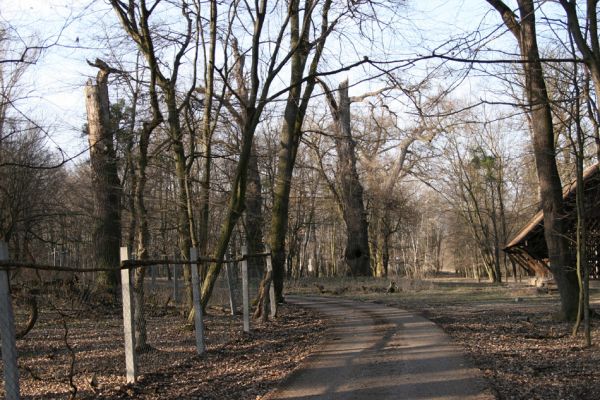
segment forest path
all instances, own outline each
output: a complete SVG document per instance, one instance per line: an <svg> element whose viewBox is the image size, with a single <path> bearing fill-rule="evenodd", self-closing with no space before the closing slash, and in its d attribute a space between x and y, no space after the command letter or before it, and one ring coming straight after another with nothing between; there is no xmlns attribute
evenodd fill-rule
<svg viewBox="0 0 600 400"><path fill-rule="evenodd" d="M403 310L383 305L335 298L290 296L285 299L291 303L314 309L332 323L320 351L313 354L277 389L263 398L268 400L291 399L295 400L324 399L348 400L353 399L456 399L481 400L494 398L478 371L467 362L460 349L452 343L447 335L431 321Z"/></svg>

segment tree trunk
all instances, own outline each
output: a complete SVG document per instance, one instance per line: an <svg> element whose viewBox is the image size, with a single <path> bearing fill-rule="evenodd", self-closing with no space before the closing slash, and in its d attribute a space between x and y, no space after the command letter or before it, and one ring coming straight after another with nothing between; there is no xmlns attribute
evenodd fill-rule
<svg viewBox="0 0 600 400"><path fill-rule="evenodd" d="M188 193L190 190L188 179L188 170L186 167L186 159L179 113L176 103L175 89L163 84L162 87L168 110L167 120L171 142L172 142L171 149L173 153L175 165L175 173L177 181L177 217L178 245L180 253L180 257L185 260L189 259L189 250L192 245L192 240L193 228L190 221L191 217L188 205L189 200ZM188 312L193 308L193 303L191 281L191 271L189 265L184 265L183 270L183 276L185 289L184 298L185 307Z"/></svg>
<svg viewBox="0 0 600 400"><path fill-rule="evenodd" d="M247 177L249 161L254 135L265 105L264 99L268 91L271 80L267 79L263 85L260 99L258 96L260 79L258 73L259 69L258 65L262 30L266 14L266 0L262 0L254 18L254 33L252 37L252 48L249 55L251 60L250 73L251 86L248 90L247 100L242 103L244 117L240 152L234 178L231 184L231 193L227 212L214 253L215 258L221 261L210 265L202 287L202 294L201 303L204 308L207 304L222 266L222 261L226 253L233 230L244 210L247 184Z"/></svg>
<svg viewBox="0 0 600 400"><path fill-rule="evenodd" d="M586 251L587 239L587 235L585 197L585 188L583 176L585 152L585 138L581 123L581 118L580 91L577 80L578 71L577 64L573 65L573 81L575 100L575 104L571 108L571 115L574 120L576 136L575 140L571 137L571 141L574 149L576 160L576 213L577 217L576 228L576 265L579 289L579 300L578 311L573 333L575 335L583 317L584 323L585 346L591 346L591 341L589 319L589 275L587 255ZM575 50L572 46L572 54L575 55Z"/></svg>
<svg viewBox="0 0 600 400"><path fill-rule="evenodd" d="M493 253L494 277L494 283L502 283L502 278L500 262L500 233L498 225L498 216L494 186L495 186L493 182L490 182L490 186L488 188L491 195L491 211L490 216L492 224L493 234Z"/></svg>
<svg viewBox="0 0 600 400"><path fill-rule="evenodd" d="M260 115L260 111L247 113L252 116L245 125L241 149L234 179L232 183L232 191L228 206L229 211L225 218L217 244L214 256L219 262L210 265L205 279L202 286L202 292L201 303L203 308L206 307L219 274L222 267L222 261L226 253L233 230L239 219L242 215L245 205L246 186L248 166L253 138Z"/></svg>
<svg viewBox="0 0 600 400"><path fill-rule="evenodd" d="M354 141L351 131L350 100L348 96L348 81L344 81L339 85L337 106L332 98L331 93L327 94L335 123L335 143L338 157L337 166L337 172L340 182L339 198L343 216L347 228L346 243L344 254L344 259L349 268L350 274L356 276L372 276L370 265L370 253L368 235L368 226L363 199L363 188L358 175Z"/></svg>
<svg viewBox="0 0 600 400"><path fill-rule="evenodd" d="M176 97L174 88L170 86L168 81L161 84L167 106L168 113L167 120L168 128L171 141L171 149L173 153L175 166L175 173L177 184L177 191L176 196L177 202L176 206L178 241L178 245L181 259L185 260L189 259L189 250L192 246L193 224L189 202L190 183L188 177L188 169L186 166L186 158L179 112L176 102ZM183 277L185 289L184 296L184 304L187 312L191 311L193 307L192 289L191 282L191 271L189 265L183 265Z"/></svg>
<svg viewBox="0 0 600 400"><path fill-rule="evenodd" d="M561 300L561 317L572 321L576 317L578 306L578 292L577 277L572 264L572 259L565 233L562 188L556 162L551 108L546 87L538 49L535 25L535 8L532 0L518 0L520 19L500 0L487 0L501 15L506 25L518 40L522 58L527 61L523 66L525 78L525 93L529 104L528 108L533 134L533 145L538 177L543 214L545 239L547 246L551 270L557 283Z"/></svg>
<svg viewBox="0 0 600 400"><path fill-rule="evenodd" d="M284 113L284 123L281 133L281 148L278 155L277 173L275 181L273 206L271 223L270 242L273 254L273 282L278 301L283 300L283 284L285 272L285 241L288 225L289 204L292 176L299 144L302 133L301 127L304 115L300 115L298 100L300 96L300 87L293 87L289 94ZM292 62L292 82L298 82L302 77L302 72L304 68L304 61L299 66L295 56Z"/></svg>
<svg viewBox="0 0 600 400"><path fill-rule="evenodd" d="M262 196L262 188L256 146L253 144L249 160L248 171L248 185L246 191L246 202L245 225L246 235L249 254L255 254L264 252L263 235L262 227L264 222L263 220L262 205L263 201ZM256 277L261 276L264 269L265 263L264 258L260 257L253 257L248 260L249 275Z"/></svg>
<svg viewBox="0 0 600 400"><path fill-rule="evenodd" d="M199 197L200 203L200 207L198 229L198 250L200 255L208 255L208 249L209 228L210 220L210 191L211 177L212 155L212 138L205 135L203 146L203 170L203 174L199 185L200 191Z"/></svg>
<svg viewBox="0 0 600 400"><path fill-rule="evenodd" d="M214 128L217 118L212 118L214 84L215 60L217 13L217 4L216 0L210 0L210 23L209 50L205 60L205 108L203 118L203 126L202 131L203 135L204 165L204 171L202 179L200 183L200 201L201 205L199 222L197 247L200 255L207 255L208 253L210 198L211 171L212 161L212 141Z"/></svg>
<svg viewBox="0 0 600 400"><path fill-rule="evenodd" d="M298 148L302 134L302 127L307 107L316 83L314 78L308 79L302 93L302 86L298 84L302 79L311 45L309 41L309 30L304 29L300 36L300 21L299 0L292 0L290 7L290 46L295 49L291 57L290 82L292 86L289 92L284 113L284 123L281 133L281 148L278 155L277 175L275 181L273 206L271 224L271 230L269 239L273 255L273 281L276 297L280 302L283 298L283 284L285 273L285 240L288 223L289 201L292 177ZM331 4L331 0L325 0L322 10L321 36L316 45L316 49L307 74L315 74L322 53L326 38L329 33L328 14ZM304 17L309 18L309 14Z"/></svg>
<svg viewBox="0 0 600 400"><path fill-rule="evenodd" d="M383 277L387 277L389 273L390 246L389 247L390 239L390 235L384 234L383 238L382 249L382 255Z"/></svg>
<svg viewBox="0 0 600 400"><path fill-rule="evenodd" d="M93 256L97 267L115 269L110 272L102 272L98 274L98 284L114 291L118 280L119 256L119 250L121 235L120 206L121 187L117 172L116 155L113 142L114 136L111 126L109 110L109 102L107 81L110 69L98 59L95 64L100 70L97 75L96 84L89 80L85 89L91 165L94 212L94 225L93 234L94 252Z"/></svg>
<svg viewBox="0 0 600 400"><path fill-rule="evenodd" d="M534 62L524 64L526 83L526 92L530 105L534 137L534 151L540 188L544 221L544 232L549 254L550 266L557 283L561 298L562 313L564 318L571 320L575 318L577 310L578 289L576 275L572 267L572 260L565 233L562 188L555 157L555 149L553 145L553 128L551 110L543 75L542 67L537 46L533 0L519 0L519 7L522 20L521 49L523 57Z"/></svg>
<svg viewBox="0 0 600 400"><path fill-rule="evenodd" d="M255 311L253 316L255 319L259 319L264 322L268 320L269 313L268 308L269 303L268 301L269 297L269 293L272 282L272 271L266 271L264 277L261 281L258 292L257 297L257 303Z"/></svg>
<svg viewBox="0 0 600 400"><path fill-rule="evenodd" d="M150 239L147 212L145 205L145 191L147 179L146 172L148 161L147 155L151 132L153 128L149 130L149 125L145 125L140 135L139 144L139 151L137 165L137 178L135 187L134 198L136 226L136 240L137 244L136 255L138 260L144 260L148 258L148 247ZM134 275L134 281L135 307L134 312L136 321L135 326L136 346L136 350L144 352L149 349L147 341L147 337L145 313L145 297L144 288L145 268L136 268Z"/></svg>

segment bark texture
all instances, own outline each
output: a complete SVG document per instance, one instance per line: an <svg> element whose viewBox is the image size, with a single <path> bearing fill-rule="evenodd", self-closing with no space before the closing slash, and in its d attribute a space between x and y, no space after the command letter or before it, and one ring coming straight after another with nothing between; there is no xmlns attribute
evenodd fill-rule
<svg viewBox="0 0 600 400"><path fill-rule="evenodd" d="M330 27L328 20L328 15L332 0L326 0L322 7L320 40L312 44L309 39L310 30L306 28L307 22L311 17L310 13L305 13L302 23L303 29L300 28L299 0L293 0L290 4L290 25L291 29L290 46L295 49L291 57L290 81L291 87L288 96L284 113L284 121L280 138L281 147L278 156L277 173L275 181L270 237L269 241L272 250L273 274L273 281L276 297L279 301L283 299L283 285L285 274L286 253L285 248L285 242L288 225L289 201L292 178L298 148L302 134L302 127L307 107L316 83L315 77L307 80L303 91L300 85L312 46L315 46L315 53L308 69L308 74L312 76L316 73L317 68Z"/></svg>
<svg viewBox="0 0 600 400"><path fill-rule="evenodd" d="M259 57L262 31L267 11L266 0L262 0L257 5L254 16L254 30L251 49L249 53L250 63L250 83L246 91L247 95L242 103L243 125L239 157L231 187L231 195L229 201L228 212L225 218L214 253L215 258L221 261L210 265L202 287L202 294L201 303L204 308L207 304L222 266L224 257L228 249L230 239L235 226L242 215L246 205L246 194L248 170L254 135L265 105L265 101L273 76L268 77L264 82L264 86L259 90L260 83L259 68ZM276 59L276 54L274 54L271 63ZM275 47L279 50L279 44Z"/></svg>
<svg viewBox="0 0 600 400"><path fill-rule="evenodd" d="M301 128L304 116L300 106L302 94L302 86L293 86L288 94L284 115L284 123L281 131L280 140L281 147L278 154L277 174L275 180L273 209L272 213L270 241L273 252L273 282L278 300L283 299L283 284L285 273L285 242L288 224L289 204L292 176L301 135ZM298 1L293 0L293 7L291 15L291 47L299 47L292 57L290 82L295 83L300 81L305 67L309 49L302 42L305 38L299 37Z"/></svg>
<svg viewBox="0 0 600 400"><path fill-rule="evenodd" d="M546 87L537 43L535 23L535 9L533 0L518 0L520 19L501 0L487 0L501 15L506 25L518 41L522 59L528 61L522 64L525 78L525 93L529 104L528 109L531 119L531 128L533 132L533 145L540 190L541 202L544 218L544 231L549 257L550 267L558 286L561 299L561 313L563 318L572 320L576 317L578 305L578 292L577 277L565 233L566 229L563 222L564 212L561 180L557 169L551 108Z"/></svg>
<svg viewBox="0 0 600 400"><path fill-rule="evenodd" d="M212 141L214 129L217 117L213 117L213 104L215 63L215 57L217 21L217 4L215 0L210 1L210 23L209 48L205 60L205 86L204 90L205 96L205 111L203 117L202 130L202 134L204 158L204 170L200 185L200 212L198 232L198 243L195 243L200 255L204 255L208 254L209 229L210 219L209 213L210 209L211 172L212 162Z"/></svg>
<svg viewBox="0 0 600 400"><path fill-rule="evenodd" d="M338 88L338 99L337 104L330 92L326 93L334 120L335 132L334 139L338 156L337 167L337 173L339 181L339 188L337 196L347 230L346 239L346 246L344 252L344 260L349 268L348 273L357 276L372 276L370 265L370 255L368 229L368 224L363 199L364 190L357 171L356 144L352 136L351 127L350 102L348 94L348 81L343 81Z"/></svg>
<svg viewBox="0 0 600 400"><path fill-rule="evenodd" d="M262 187L258 164L257 146L253 145L250 155L248 169L245 218L245 226L248 249L249 254L255 254L264 252L263 233L262 227L264 222L263 219L262 206L263 202L262 195ZM249 274L256 277L262 275L265 265L264 258L260 257L251 257L248 261Z"/></svg>
<svg viewBox="0 0 600 400"><path fill-rule="evenodd" d="M114 271L99 274L97 283L110 289L115 289L118 279L119 257L119 250L121 235L120 206L121 186L117 172L116 153L114 147L114 135L111 125L109 107L108 85L107 80L111 70L102 60L96 60L95 64L90 64L99 68L95 84L90 79L86 85L85 89L88 126L88 138L90 149L90 158L92 173L92 182L94 222L93 237L94 259L97 267L114 269Z"/></svg>

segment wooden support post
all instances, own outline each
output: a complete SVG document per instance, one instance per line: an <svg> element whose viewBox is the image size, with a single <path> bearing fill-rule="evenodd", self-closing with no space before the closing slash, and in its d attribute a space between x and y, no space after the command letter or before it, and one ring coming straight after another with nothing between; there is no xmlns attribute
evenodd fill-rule
<svg viewBox="0 0 600 400"><path fill-rule="evenodd" d="M197 354L200 355L205 352L203 320L203 314L200 302L200 290L201 282L199 274L197 261L198 257L197 248L190 248L190 257L192 281L193 305L195 332Z"/></svg>
<svg viewBox="0 0 600 400"><path fill-rule="evenodd" d="M132 269L121 269L122 298L124 335L126 368L126 383L135 383L137 379L137 359L135 349L135 325L133 305L133 292L131 276ZM124 261L129 259L129 252L127 247L120 247L120 260Z"/></svg>
<svg viewBox="0 0 600 400"><path fill-rule="evenodd" d="M235 278L233 275L233 264L227 257L225 260L225 269L226 275L229 294L230 306L231 314L233 317L236 313L237 305L235 294Z"/></svg>
<svg viewBox="0 0 600 400"><path fill-rule="evenodd" d="M0 271L0 333L2 349L2 355L4 375L5 398L8 400L17 400L20 398L19 375L15 334L14 317L10 292L9 271L4 269ZM8 246L6 242L0 240L0 260L8 260Z"/></svg>
<svg viewBox="0 0 600 400"><path fill-rule="evenodd" d="M248 262L245 257L241 262L242 283L243 305L243 331L249 334L250 330L250 326L249 293L248 268ZM247 255L247 247L242 245L242 256L244 257Z"/></svg>
<svg viewBox="0 0 600 400"><path fill-rule="evenodd" d="M277 314L277 305L274 286L273 279L271 281L269 289L270 311L270 317L275 318ZM269 255L267 255L266 260L267 273L272 273L272 260L270 252L270 249L268 249Z"/></svg>

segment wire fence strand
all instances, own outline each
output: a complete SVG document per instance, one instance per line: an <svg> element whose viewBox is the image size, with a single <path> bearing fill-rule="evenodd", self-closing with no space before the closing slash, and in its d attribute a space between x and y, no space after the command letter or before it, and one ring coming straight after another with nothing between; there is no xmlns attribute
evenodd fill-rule
<svg viewBox="0 0 600 400"><path fill-rule="evenodd" d="M198 354L198 344L194 329L194 316L190 317L188 300L194 288L183 268L199 268L194 280L199 289L207 263L220 262L224 265L218 274L207 308L211 317L204 316L202 321L207 330L203 340L207 349L218 347L230 340L237 340L244 327L242 304L249 303L242 298L242 264L248 265L258 258L270 257L269 252L231 257L222 260L202 256L184 260L174 257L139 260L124 260L113 268L102 268L89 263L59 265L41 264L8 259L0 260L0 273L10 281L8 293L9 303L14 310L14 318L6 324L8 329L13 328L19 367L6 371L12 367L5 361L0 368L3 374L16 372L17 379L5 378L0 386L7 399L12 399L10 392L25 397L78 397L91 398L109 388L115 388L135 380L134 376L159 373L171 365L179 365ZM130 278L128 285L130 301L124 302L121 290L108 291L97 283L102 273L118 271ZM250 268L247 281L250 299L257 295L262 272L259 267ZM128 333L135 360L135 370L127 379L124 355ZM133 318L129 328L125 328L126 318ZM231 334L211 335L212 331L227 332ZM3 346L2 355L10 355L9 349Z"/></svg>

